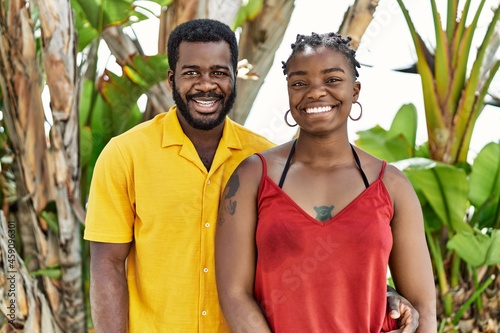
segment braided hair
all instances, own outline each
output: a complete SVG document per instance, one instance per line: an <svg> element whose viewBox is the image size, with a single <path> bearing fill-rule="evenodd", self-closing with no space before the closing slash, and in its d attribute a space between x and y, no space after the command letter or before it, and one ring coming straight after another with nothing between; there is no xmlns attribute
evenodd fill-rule
<svg viewBox="0 0 500 333"><path fill-rule="evenodd" d="M288 59L286 61L282 61L282 67L284 75L286 76L288 71L288 66L291 60L296 54L304 51L308 47L315 49L321 47L325 47L331 49L340 53L344 56L351 68L356 79L359 75L357 68L361 67L355 57L356 51L349 46L349 44L352 39L349 35L345 40L341 35L333 32L321 34L313 33L310 36L298 34L295 43L291 44L292 52Z"/></svg>

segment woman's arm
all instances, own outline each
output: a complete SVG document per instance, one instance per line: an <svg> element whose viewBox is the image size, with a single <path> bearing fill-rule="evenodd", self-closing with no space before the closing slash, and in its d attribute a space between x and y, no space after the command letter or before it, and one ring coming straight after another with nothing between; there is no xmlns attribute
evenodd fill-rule
<svg viewBox="0 0 500 333"><path fill-rule="evenodd" d="M257 192L262 173L262 164L258 156L251 156L238 167L229 180L224 191L219 209L219 215L216 232L215 247L216 280L220 304L225 318L233 333L244 332L271 332L263 314L253 295L253 291L256 262L256 255L255 234L257 222Z"/></svg>
<svg viewBox="0 0 500 333"><path fill-rule="evenodd" d="M393 239L393 244L389 264L394 283L399 293L409 300L419 313L419 324L417 332L424 333L433 333L437 332L435 284L430 257L425 237L424 225L421 207L413 187L406 177L398 169L388 165L384 179L393 201L394 209L394 215L391 224Z"/></svg>

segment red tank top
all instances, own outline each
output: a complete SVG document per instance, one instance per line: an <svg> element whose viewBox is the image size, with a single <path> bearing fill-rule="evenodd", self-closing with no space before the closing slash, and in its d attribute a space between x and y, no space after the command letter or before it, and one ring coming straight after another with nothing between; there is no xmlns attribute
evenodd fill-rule
<svg viewBox="0 0 500 333"><path fill-rule="evenodd" d="M258 193L258 223L256 231L256 242L258 255L254 288L254 294L264 313L273 333L291 333L295 332L316 333L324 332L377 333L397 328L394 320L386 316L387 266L392 244L392 236L390 224L393 214L392 201L381 178L386 165L384 161L379 177L351 203L327 222L316 221L302 209L273 181L267 175L267 165L262 155L258 154L263 164L263 174Z"/></svg>

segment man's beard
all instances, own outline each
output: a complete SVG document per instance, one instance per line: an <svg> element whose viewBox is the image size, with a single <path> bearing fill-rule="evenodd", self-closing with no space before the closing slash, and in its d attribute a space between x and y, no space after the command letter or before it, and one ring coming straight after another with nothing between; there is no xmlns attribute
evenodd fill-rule
<svg viewBox="0 0 500 333"><path fill-rule="evenodd" d="M236 96L236 88L234 87L232 92L229 97L226 103L223 102L223 95L219 95L212 92L203 94L202 92L195 94L187 95L186 98L187 102L184 101L176 88L174 81L172 84L172 92L174 101L180 113L190 126L197 129L207 131L212 129L216 127L221 124L229 113L235 102ZM223 103L223 108L217 118L212 120L208 119L196 119L190 114L189 109L187 103L189 100L203 97L215 97L219 99L221 103Z"/></svg>

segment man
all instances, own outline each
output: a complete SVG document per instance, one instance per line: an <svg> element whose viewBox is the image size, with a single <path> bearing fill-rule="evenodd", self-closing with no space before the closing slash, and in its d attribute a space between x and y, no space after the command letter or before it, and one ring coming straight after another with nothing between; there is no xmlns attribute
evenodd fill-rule
<svg viewBox="0 0 500 333"><path fill-rule="evenodd" d="M111 140L101 154L95 168L90 193L84 238L91 241L91 301L93 321L96 333L127 332L230 332L219 308L214 271L214 238L218 207L221 193L229 177L240 162L249 155L273 147L273 143L233 122L227 116L235 101L238 52L235 35L226 25L214 20L203 19L186 22L177 27L170 35L168 45L169 70L168 77L176 104L171 109ZM414 328L418 314L397 299L394 308L404 311L407 325L412 319Z"/></svg>

